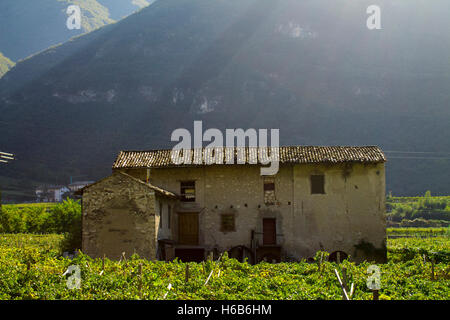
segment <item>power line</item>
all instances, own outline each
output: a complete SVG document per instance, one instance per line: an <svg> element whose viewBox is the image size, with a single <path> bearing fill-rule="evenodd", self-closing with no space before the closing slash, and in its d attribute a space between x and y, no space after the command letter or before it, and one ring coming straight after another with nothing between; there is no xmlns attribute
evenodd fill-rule
<svg viewBox="0 0 450 320"><path fill-rule="evenodd" d="M15 156L13 154L4 152L0 152L0 156L1 155L12 157Z"/></svg>
<svg viewBox="0 0 450 320"><path fill-rule="evenodd" d="M428 151L407 151L391 150L387 151L383 150L384 153L388 153L395 154L392 156L388 156L388 159L406 159L429 160L449 160L450 158L450 157L446 157L446 155L450 155L450 152ZM432 156L426 156L428 155L434 155ZM399 155L394 155L397 154Z"/></svg>
<svg viewBox="0 0 450 320"><path fill-rule="evenodd" d="M399 157L391 156L393 157L388 157L388 161L390 159L415 159L432 160L450 160L450 157L411 157Z"/></svg>
<svg viewBox="0 0 450 320"><path fill-rule="evenodd" d="M397 153L414 154L450 154L450 152L446 152L428 151L389 151L383 150L383 152L388 153Z"/></svg>
<svg viewBox="0 0 450 320"><path fill-rule="evenodd" d="M14 158L14 154L5 152L1 152L0 150L0 162L3 163L9 163L9 161L13 160L17 160Z"/></svg>

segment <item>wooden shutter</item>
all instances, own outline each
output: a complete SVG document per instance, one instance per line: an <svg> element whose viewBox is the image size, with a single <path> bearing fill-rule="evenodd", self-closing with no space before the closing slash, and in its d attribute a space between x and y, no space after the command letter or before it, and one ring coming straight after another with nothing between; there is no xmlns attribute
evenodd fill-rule
<svg viewBox="0 0 450 320"><path fill-rule="evenodd" d="M185 245L198 245L199 226L198 223L198 213L179 213L179 243Z"/></svg>
<svg viewBox="0 0 450 320"><path fill-rule="evenodd" d="M266 245L275 245L276 243L276 219L274 218L265 218L267 219L263 219L263 244Z"/></svg>

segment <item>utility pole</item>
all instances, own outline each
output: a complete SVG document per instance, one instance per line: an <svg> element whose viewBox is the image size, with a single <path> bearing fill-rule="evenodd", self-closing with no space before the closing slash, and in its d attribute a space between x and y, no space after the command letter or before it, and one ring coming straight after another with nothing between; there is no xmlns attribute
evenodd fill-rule
<svg viewBox="0 0 450 320"><path fill-rule="evenodd" d="M8 164L10 161L15 160L14 154L10 153L2 152L0 150L0 164ZM0 190L0 213L2 209L2 205L1 188Z"/></svg>

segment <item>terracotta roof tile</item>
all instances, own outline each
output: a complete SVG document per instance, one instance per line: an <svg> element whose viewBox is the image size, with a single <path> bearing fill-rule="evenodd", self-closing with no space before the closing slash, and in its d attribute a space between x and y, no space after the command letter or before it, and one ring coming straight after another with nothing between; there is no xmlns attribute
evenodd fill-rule
<svg viewBox="0 0 450 320"><path fill-rule="evenodd" d="M320 163L339 163L348 162L373 163L386 162L386 157L378 146L290 146L288 147L278 147L280 164L297 164ZM171 149L165 150L137 151L121 151L113 165L113 169L126 168L148 168L169 167L186 166L186 164L178 165L172 162L171 157ZM254 147L232 147L230 148L224 148L224 158L223 163L226 163L226 159L234 154L236 164L239 155L244 151L245 164L252 164L256 163L258 152L258 148ZM190 149L190 158L193 163L187 166L205 165L205 162L201 160L205 150L209 152L211 149L202 148L204 149Z"/></svg>

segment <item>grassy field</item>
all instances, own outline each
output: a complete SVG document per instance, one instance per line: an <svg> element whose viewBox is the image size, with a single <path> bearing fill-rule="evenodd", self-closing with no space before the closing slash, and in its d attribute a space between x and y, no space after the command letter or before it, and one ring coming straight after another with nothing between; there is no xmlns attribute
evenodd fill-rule
<svg viewBox="0 0 450 320"><path fill-rule="evenodd" d="M167 292L166 299L284 299L288 300L319 299L342 299L342 293L335 274L335 268L342 275L342 269L346 267L347 281L354 284L353 299L362 300L372 299L372 292L366 287L368 262L357 264L347 261L338 265L330 262L312 263L305 262L272 264L264 263L252 266L224 256L220 261L199 263L192 263L149 261L133 256L121 261L94 259L82 254L72 260L59 256L58 243L62 238L58 235L39 235L20 234L18 235L0 235L0 299L163 299ZM381 273L381 299L425 299L450 300L450 271L449 262L445 257L450 252L450 238L446 237L424 238L388 239L388 263L380 265ZM81 271L81 289L67 289L67 276L62 276L70 265L78 265ZM189 267L189 280L185 278L187 264ZM434 256L437 252L444 257ZM169 283L173 289L168 290Z"/></svg>
<svg viewBox="0 0 450 320"><path fill-rule="evenodd" d="M44 235L24 234L0 234L0 248L9 248L7 247L18 249L35 249L41 251L49 250L58 253L60 243L63 239L63 235L55 234Z"/></svg>
<svg viewBox="0 0 450 320"><path fill-rule="evenodd" d="M53 207L58 203L52 203L48 202L46 203L31 203L11 204L4 204L2 207L6 209L12 209L16 208L16 209L35 208L43 208L48 209Z"/></svg>

